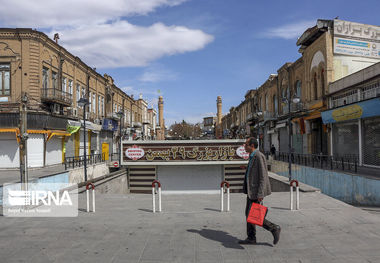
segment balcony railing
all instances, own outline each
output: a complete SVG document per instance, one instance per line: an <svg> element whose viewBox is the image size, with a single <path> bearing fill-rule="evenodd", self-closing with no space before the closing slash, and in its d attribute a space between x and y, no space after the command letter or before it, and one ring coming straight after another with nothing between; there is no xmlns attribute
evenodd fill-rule
<svg viewBox="0 0 380 263"><path fill-rule="evenodd" d="M41 89L41 99L44 101L53 102L69 106L72 104L72 95L69 93L56 89L51 88L47 89Z"/></svg>

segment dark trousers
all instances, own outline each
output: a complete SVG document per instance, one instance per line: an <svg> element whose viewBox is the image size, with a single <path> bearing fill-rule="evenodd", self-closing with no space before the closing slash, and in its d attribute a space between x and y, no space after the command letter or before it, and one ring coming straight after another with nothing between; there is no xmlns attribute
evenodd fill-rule
<svg viewBox="0 0 380 263"><path fill-rule="evenodd" d="M255 225L247 222L247 235L248 239L255 240L256 240L256 229ZM276 225L268 220L266 219L264 219L263 224L263 228L269 231L273 231L275 229ZM247 218L251 207L252 203L261 203L257 200L252 200L247 197L247 199L245 213L246 218Z"/></svg>

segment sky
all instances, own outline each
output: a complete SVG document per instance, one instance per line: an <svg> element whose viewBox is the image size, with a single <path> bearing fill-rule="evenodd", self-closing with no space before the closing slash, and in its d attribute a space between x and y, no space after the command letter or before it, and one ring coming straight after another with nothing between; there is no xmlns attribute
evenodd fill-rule
<svg viewBox="0 0 380 263"><path fill-rule="evenodd" d="M315 25L318 19L333 19L338 16L343 20L375 25L380 25L378 13L380 6L380 0L357 1L325 0L314 1L282 0L111 0L105 1L83 0L0 0L0 27L13 28L17 27L32 28L43 32L52 38L56 32L60 35L59 44L91 67L95 67L100 74L106 73L112 76L117 87L136 98L141 94L151 107L157 108L158 95L164 97L164 118L167 126L183 120L192 123L201 122L205 116L216 116L216 98L221 95L223 103L222 111L225 115L232 106L236 106L240 104L248 90L255 89L265 82L269 75L276 72L283 64L297 60L300 56L296 43L297 39L306 29Z"/></svg>

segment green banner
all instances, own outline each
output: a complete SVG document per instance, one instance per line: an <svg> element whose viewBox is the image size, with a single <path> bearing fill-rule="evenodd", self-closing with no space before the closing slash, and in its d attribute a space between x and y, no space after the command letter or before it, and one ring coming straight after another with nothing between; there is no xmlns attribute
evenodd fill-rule
<svg viewBox="0 0 380 263"><path fill-rule="evenodd" d="M80 128L80 126L67 126L67 132L71 134L76 133Z"/></svg>

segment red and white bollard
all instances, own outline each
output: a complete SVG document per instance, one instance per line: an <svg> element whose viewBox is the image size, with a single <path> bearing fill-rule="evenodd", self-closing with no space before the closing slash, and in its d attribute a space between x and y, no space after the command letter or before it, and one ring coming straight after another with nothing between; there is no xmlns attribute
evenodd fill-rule
<svg viewBox="0 0 380 263"><path fill-rule="evenodd" d="M290 183L290 210L294 210L293 207L293 185L295 182L296 190L296 210L299 210L299 182L296 180L292 180Z"/></svg>
<svg viewBox="0 0 380 263"><path fill-rule="evenodd" d="M89 189L91 186L92 192L92 205L93 207L92 212L95 212L95 188L94 184L90 183L89 182L86 186L86 190L87 204L87 212L90 212L89 197Z"/></svg>
<svg viewBox="0 0 380 263"><path fill-rule="evenodd" d="M230 188L229 190L230 184L226 181L222 181L221 186L220 192L221 194L221 212L223 212L224 208L224 185L226 185L227 189L227 212L231 211L230 210Z"/></svg>
<svg viewBox="0 0 380 263"><path fill-rule="evenodd" d="M153 207L153 213L157 212L156 211L155 202L155 187L156 183L158 187L158 196L159 206L159 210L157 211L161 212L162 211L161 204L161 183L159 181L155 180L152 183L152 191Z"/></svg>

